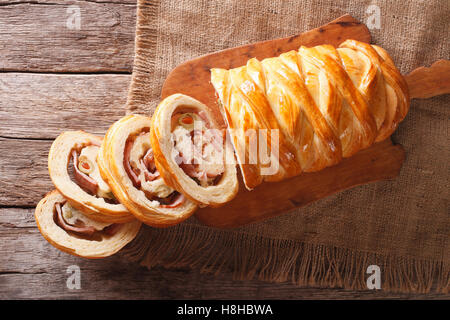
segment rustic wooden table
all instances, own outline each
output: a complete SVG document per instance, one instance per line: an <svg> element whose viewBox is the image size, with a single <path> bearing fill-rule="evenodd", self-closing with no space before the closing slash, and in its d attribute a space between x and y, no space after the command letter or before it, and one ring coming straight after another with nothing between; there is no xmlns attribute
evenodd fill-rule
<svg viewBox="0 0 450 320"><path fill-rule="evenodd" d="M103 134L109 125L125 114L124 105L132 67L136 7L135 0L93 0L81 1L47 0L30 1L20 0L0 0L0 299L67 299L92 299L99 298L122 299L275 299L418 298L441 298L437 294L389 294L382 291L355 292L336 289L303 288L287 283L276 284L259 281L235 281L229 273L218 276L200 274L197 270L184 269L170 270L159 268L148 270L125 260L120 254L106 259L92 261L74 257L59 251L46 242L37 229L33 214L35 205L46 192L53 189L47 171L47 153L54 138L63 130L83 129L98 134ZM81 289L67 289L66 282L68 277L67 268L72 265L80 266L81 273Z"/></svg>

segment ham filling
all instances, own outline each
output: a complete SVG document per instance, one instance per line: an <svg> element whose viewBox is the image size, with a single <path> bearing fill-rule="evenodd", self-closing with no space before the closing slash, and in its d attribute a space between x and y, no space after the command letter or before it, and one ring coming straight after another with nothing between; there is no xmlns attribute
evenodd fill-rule
<svg viewBox="0 0 450 320"><path fill-rule="evenodd" d="M176 191L175 191L172 193L167 197L163 199L160 199L159 197L158 201L162 204L160 206L164 208L175 208L181 205L186 199L183 194L180 193Z"/></svg>
<svg viewBox="0 0 450 320"><path fill-rule="evenodd" d="M161 177L159 172L156 167L153 152L149 144L149 135L148 131L143 131L142 133L134 137L128 139L125 145L123 164L126 172L132 182L134 187L144 192L149 200L159 202L161 208L175 208L181 206L186 200L184 196L166 185Z"/></svg>
<svg viewBox="0 0 450 320"><path fill-rule="evenodd" d="M96 157L99 149L99 145L93 144L84 147L79 151L73 148L71 155L72 159L73 177L75 181L83 190L92 195L104 199L106 203L115 204L119 203L115 198L109 186L101 177L96 161Z"/></svg>
<svg viewBox="0 0 450 320"><path fill-rule="evenodd" d="M174 145L174 155L175 160L183 171L200 185L204 187L215 185L219 182L224 172L223 149L223 133L219 130L211 128L211 124L205 111L196 111L189 109L183 109L175 112L171 120L172 128L172 138Z"/></svg>
<svg viewBox="0 0 450 320"><path fill-rule="evenodd" d="M115 235L121 228L122 224L110 224L95 222L84 216L80 213L69 206L68 206L66 202L61 203L55 203L55 209L53 218L55 222L59 227L68 232L74 233L75 235L85 237L91 240L95 238L102 237L102 235L111 236ZM69 212L72 216L72 212L76 213L76 217L71 217L73 221L68 222L64 216L63 207L65 207L65 212ZM90 222L94 225L89 225Z"/></svg>
<svg viewBox="0 0 450 320"><path fill-rule="evenodd" d="M152 181L160 177L159 171L156 168L156 164L155 166L153 151L152 149L148 149L148 150L145 155L140 161L141 161L143 166L147 169L144 173L146 181Z"/></svg>
<svg viewBox="0 0 450 320"><path fill-rule="evenodd" d="M130 155L131 149L133 145L133 141L127 141L125 146L123 163L125 170L132 182L134 187L138 189L142 188L141 187L141 182L138 176L140 174L140 170L137 168L133 168L130 163Z"/></svg>
<svg viewBox="0 0 450 320"><path fill-rule="evenodd" d="M74 175L75 180L80 187L90 193L94 195L97 194L98 188L98 183L92 178L86 174L84 173L79 169L78 154L76 150L72 150L72 159L73 163Z"/></svg>

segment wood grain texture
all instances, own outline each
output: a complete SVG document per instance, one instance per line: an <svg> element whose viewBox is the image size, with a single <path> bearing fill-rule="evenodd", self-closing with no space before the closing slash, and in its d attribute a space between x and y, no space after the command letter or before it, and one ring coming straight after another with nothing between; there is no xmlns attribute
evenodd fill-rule
<svg viewBox="0 0 450 320"><path fill-rule="evenodd" d="M64 75L16 73L2 73L0 77L0 155L0 189L0 206L34 206L45 193L53 189L47 170L47 157L52 140L64 130L83 130L96 134L103 135L111 124L125 114L125 105L126 95L130 75Z"/></svg>
<svg viewBox="0 0 450 320"><path fill-rule="evenodd" d="M450 93L450 60L438 60L429 67L420 67L414 70L407 75L405 77L410 93L411 98L426 99L435 96Z"/></svg>
<svg viewBox="0 0 450 320"><path fill-rule="evenodd" d="M370 148L359 152L350 158L344 160L336 166L330 167L314 173L305 173L289 179L274 183L264 183L251 191L246 190L244 185L240 185L240 190L235 199L218 208L203 208L194 213L201 222L209 226L223 228L231 228L270 218L303 206L337 192L359 185L380 180L393 178L397 176L404 161L405 153L402 145L393 145L390 139L374 145Z"/></svg>
<svg viewBox="0 0 450 320"><path fill-rule="evenodd" d="M238 67L244 65L248 59L254 57L261 59L277 56L284 52L292 50L297 50L301 45L310 46L325 44L337 45L349 38L360 41L370 42L371 38L370 34L366 26L349 15L345 15L321 27L296 35L285 38L270 40L228 49L203 56L197 58L183 63L176 67L168 76L164 83L161 94L163 98L175 93L182 93L194 97L210 107L216 106L213 110L216 117L219 122L223 123L216 104L216 98L214 89L210 82L210 68L222 68L229 69Z"/></svg>
<svg viewBox="0 0 450 320"><path fill-rule="evenodd" d="M53 139L64 130L85 130L95 134L103 134L112 123L122 117L125 113L126 94L131 76L127 75L63 75L16 73L0 73L0 137L44 139Z"/></svg>
<svg viewBox="0 0 450 320"><path fill-rule="evenodd" d="M60 0L44 1L0 1L0 71L59 72L131 72L134 52L134 35L136 19L136 2L130 0L100 1L69 1ZM80 30L67 28L67 22L74 13L69 10L70 5L80 9Z"/></svg>
<svg viewBox="0 0 450 320"><path fill-rule="evenodd" d="M0 208L0 280L0 299L228 299L362 299L378 299L382 298L401 299L428 299L445 298L445 295L433 294L391 294L380 291L350 291L339 289L302 288L289 283L271 283L257 280L235 281L229 273L223 273L217 276L201 274L197 270L181 269L170 270L158 267L149 270L126 261L120 254L104 259L92 261L68 255L51 246L40 234L35 224L33 213L33 209ZM66 271L70 265L79 265L81 272L81 290L71 290L66 287L66 282L69 275Z"/></svg>
<svg viewBox="0 0 450 320"><path fill-rule="evenodd" d="M10 139L0 138L0 175L0 206L17 206L26 207L35 206L40 199L48 192L54 189L49 176L47 168L47 157L52 141L33 140L23 139Z"/></svg>

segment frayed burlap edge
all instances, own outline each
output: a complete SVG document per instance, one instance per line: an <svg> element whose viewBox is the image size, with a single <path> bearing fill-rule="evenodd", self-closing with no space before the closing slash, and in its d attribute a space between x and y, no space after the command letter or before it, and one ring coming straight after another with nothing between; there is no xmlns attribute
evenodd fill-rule
<svg viewBox="0 0 450 320"><path fill-rule="evenodd" d="M448 294L450 285L450 264L446 261L429 261L391 255L381 255L375 253L282 239L271 239L230 230L219 230L197 225L184 223L168 229L156 229L144 226L135 240L127 246L122 253L125 258L149 268L160 266L171 268L189 267L204 273L218 274L225 271L232 272L235 279L243 280L256 279L272 282L282 282L289 281L300 286L306 286L330 288L341 288L353 290L367 290L367 265L380 265L382 278L381 290L402 293L408 292L425 293L433 291ZM138 0L134 66L127 102L127 113L132 113L138 110L145 110L150 100L148 93L152 84L151 77L154 66L157 37L157 13L159 1Z"/></svg>
<svg viewBox="0 0 450 320"><path fill-rule="evenodd" d="M198 270L202 273L219 274L223 272L232 272L234 279L241 280L257 279L272 282L291 282L300 286L332 288L341 288L353 290L368 290L366 279L370 276L366 272L368 265L378 265L381 270L381 289L390 292L402 292L427 293L431 292L448 293L450 282L450 265L440 261L430 261L366 252L283 239L271 239L228 230L213 229L197 225L182 224L172 228L164 229L144 228L133 242L129 244L123 254L128 259L149 268L160 266L168 268L182 268L187 267Z"/></svg>

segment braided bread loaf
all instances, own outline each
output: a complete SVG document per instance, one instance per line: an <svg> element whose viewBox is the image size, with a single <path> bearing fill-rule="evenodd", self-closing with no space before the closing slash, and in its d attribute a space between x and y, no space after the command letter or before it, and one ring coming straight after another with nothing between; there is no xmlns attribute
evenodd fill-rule
<svg viewBox="0 0 450 320"><path fill-rule="evenodd" d="M277 181L306 172L317 171L340 162L343 157L349 157L358 151L389 137L404 118L409 108L409 96L406 82L385 50L376 46L348 39L337 48L329 45L323 45L310 48L302 47L297 51L291 51L274 58L270 58L260 61L255 58L250 59L245 66L229 70L221 69L211 69L211 81L218 95L222 115L227 123L246 186L249 190L264 181ZM258 143L264 142L271 151L276 151L278 164L276 173L264 174L267 165L260 160L249 162L251 145L257 137L248 133L260 131L265 128L267 133ZM277 143L274 143L274 130Z"/></svg>

